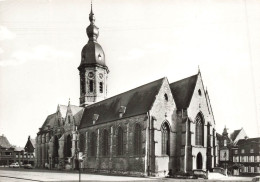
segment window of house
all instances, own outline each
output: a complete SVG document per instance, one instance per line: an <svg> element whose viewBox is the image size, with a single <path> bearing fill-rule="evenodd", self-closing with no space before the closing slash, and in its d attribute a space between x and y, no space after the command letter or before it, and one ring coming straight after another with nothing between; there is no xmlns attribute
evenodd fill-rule
<svg viewBox="0 0 260 182"><path fill-rule="evenodd" d="M89 91L92 92L94 91L94 81L93 80L89 80Z"/></svg>
<svg viewBox="0 0 260 182"><path fill-rule="evenodd" d="M243 156L244 158L244 162L248 162L248 156Z"/></svg>
<svg viewBox="0 0 260 182"><path fill-rule="evenodd" d="M254 162L254 156L249 156L249 162Z"/></svg>
<svg viewBox="0 0 260 182"><path fill-rule="evenodd" d="M105 130L107 129L103 130L103 141L102 152L103 156L107 156L109 153L109 135L107 130Z"/></svg>
<svg viewBox="0 0 260 182"><path fill-rule="evenodd" d="M170 130L169 126L165 121L164 124L162 126L162 154L165 155L170 155Z"/></svg>
<svg viewBox="0 0 260 182"><path fill-rule="evenodd" d="M233 156L233 162L239 162L239 156Z"/></svg>
<svg viewBox="0 0 260 182"><path fill-rule="evenodd" d="M199 145L203 146L204 130L203 124L203 120L201 114L198 114L195 120L196 126L196 131L195 136L196 136L195 140L195 144L198 145Z"/></svg>
<svg viewBox="0 0 260 182"><path fill-rule="evenodd" d="M234 150L234 153L237 154L238 154L238 150Z"/></svg>
<svg viewBox="0 0 260 182"><path fill-rule="evenodd" d="M252 173L256 172L255 171L254 167L251 167L250 172Z"/></svg>
<svg viewBox="0 0 260 182"><path fill-rule="evenodd" d="M256 156L256 157L255 161L258 162L260 162L260 156Z"/></svg>
<svg viewBox="0 0 260 182"><path fill-rule="evenodd" d="M91 144L90 149L90 156L96 156L96 136L95 132L93 132L91 133L91 137L90 146Z"/></svg>
<svg viewBox="0 0 260 182"><path fill-rule="evenodd" d="M100 93L103 93L103 82L101 82L100 81L99 86Z"/></svg>
<svg viewBox="0 0 260 182"><path fill-rule="evenodd" d="M124 143L123 134L123 130L120 126L118 129L117 144L117 155L123 155L124 151L123 153L124 144L123 141Z"/></svg>
<svg viewBox="0 0 260 182"><path fill-rule="evenodd" d="M254 153L254 149L250 149L250 153Z"/></svg>
<svg viewBox="0 0 260 182"><path fill-rule="evenodd" d="M164 97L167 102L168 100L168 96L165 92Z"/></svg>
<svg viewBox="0 0 260 182"><path fill-rule="evenodd" d="M224 146L227 146L227 140L225 138L224 142Z"/></svg>
<svg viewBox="0 0 260 182"><path fill-rule="evenodd" d="M16 158L20 157L18 156L20 155L16 154Z"/></svg>
<svg viewBox="0 0 260 182"><path fill-rule="evenodd" d="M247 173L248 171L248 167L246 165L244 168L244 172Z"/></svg>
<svg viewBox="0 0 260 182"><path fill-rule="evenodd" d="M256 172L259 173L260 173L260 167L257 167L257 168Z"/></svg>
<svg viewBox="0 0 260 182"><path fill-rule="evenodd" d="M241 149L241 152L242 154L246 152L245 151L244 149Z"/></svg>

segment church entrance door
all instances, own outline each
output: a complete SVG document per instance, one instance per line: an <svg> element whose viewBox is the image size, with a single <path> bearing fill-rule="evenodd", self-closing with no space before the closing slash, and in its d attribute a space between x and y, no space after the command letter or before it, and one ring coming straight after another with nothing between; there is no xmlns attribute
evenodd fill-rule
<svg viewBox="0 0 260 182"><path fill-rule="evenodd" d="M200 152L197 154L197 169L202 169L202 164L203 164L202 160L202 156Z"/></svg>

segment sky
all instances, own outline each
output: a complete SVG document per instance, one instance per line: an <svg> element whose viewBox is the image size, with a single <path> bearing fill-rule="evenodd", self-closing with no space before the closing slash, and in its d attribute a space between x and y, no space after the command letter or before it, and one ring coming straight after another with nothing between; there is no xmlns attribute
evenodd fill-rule
<svg viewBox="0 0 260 182"><path fill-rule="evenodd" d="M228 128L229 133L236 129L243 128L249 137L260 137L260 10L260 0L166 0L162 1L158 0L93 0L93 9L96 19L96 24L99 28L99 36L98 40L106 54L106 63L110 70L108 84L108 97L113 96L163 77L167 77L170 83L196 74L199 66L202 76L204 85L208 90L215 119L217 132L222 133L224 126ZM89 24L90 0L0 0L0 135L4 134L12 145L24 147L29 135L34 138L48 115L56 112L58 104L68 105L69 100L74 105L79 105L79 72L77 68L80 63L81 50L88 40L86 33L86 28Z"/></svg>

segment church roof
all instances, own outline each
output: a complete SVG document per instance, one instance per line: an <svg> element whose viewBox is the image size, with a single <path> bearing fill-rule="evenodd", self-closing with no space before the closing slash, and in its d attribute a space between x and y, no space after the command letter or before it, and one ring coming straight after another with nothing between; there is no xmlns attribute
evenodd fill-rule
<svg viewBox="0 0 260 182"><path fill-rule="evenodd" d="M198 74L194 75L184 79L171 83L170 86L173 96L175 102L177 107L177 109L181 109L188 108L190 104L191 100L196 84L198 76Z"/></svg>
<svg viewBox="0 0 260 182"><path fill-rule="evenodd" d="M98 118L95 124L105 123L111 121L120 119L119 112L122 106L126 108L124 115L123 113L123 118L134 116L146 113L150 110L158 92L163 82L164 78L163 78L147 84L136 88L115 96L94 104L90 105L85 108L79 128L84 128L93 125L93 118L94 114L98 114Z"/></svg>
<svg viewBox="0 0 260 182"><path fill-rule="evenodd" d="M0 137L0 147L4 148L8 148L12 147L7 138L3 135L1 136Z"/></svg>
<svg viewBox="0 0 260 182"><path fill-rule="evenodd" d="M42 129L43 129L49 125L52 126L54 126L56 119L56 113L54 113L52 114L47 116L47 117L43 125L42 124Z"/></svg>
<svg viewBox="0 0 260 182"><path fill-rule="evenodd" d="M65 118L66 117L67 107L66 105L59 105L60 112L62 117Z"/></svg>
<svg viewBox="0 0 260 182"><path fill-rule="evenodd" d="M242 129L238 129L240 130L235 130L233 131L235 132L231 133L230 137L232 141L234 141Z"/></svg>
<svg viewBox="0 0 260 182"><path fill-rule="evenodd" d="M238 146L244 145L249 144L247 145L255 143L256 144L260 144L260 137L256 138L253 138L241 139L237 142L237 146Z"/></svg>
<svg viewBox="0 0 260 182"><path fill-rule="evenodd" d="M75 120L75 124L78 125L79 125L83 114L84 108L78 106L72 105L70 105L70 108L73 116Z"/></svg>

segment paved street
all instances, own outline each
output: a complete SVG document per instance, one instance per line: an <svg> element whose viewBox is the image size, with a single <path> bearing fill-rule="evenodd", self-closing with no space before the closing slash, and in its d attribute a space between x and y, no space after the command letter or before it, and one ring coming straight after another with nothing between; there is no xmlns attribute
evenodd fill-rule
<svg viewBox="0 0 260 182"><path fill-rule="evenodd" d="M50 182L56 182L60 181L67 182L75 182L79 180L79 176L78 173L74 172L54 171L44 170L40 170L32 169L34 170L18 169L0 168L0 182L27 182L31 181ZM185 181L189 182L194 181L205 181L209 182L214 181L251 181L252 178L248 177L230 177L219 180L205 180L201 179L197 180L182 180L178 179L160 178L146 178L136 177L114 176L105 175L87 174L82 174L81 177L82 182L85 181L140 181L156 181L154 182L161 181L174 182L181 181Z"/></svg>

